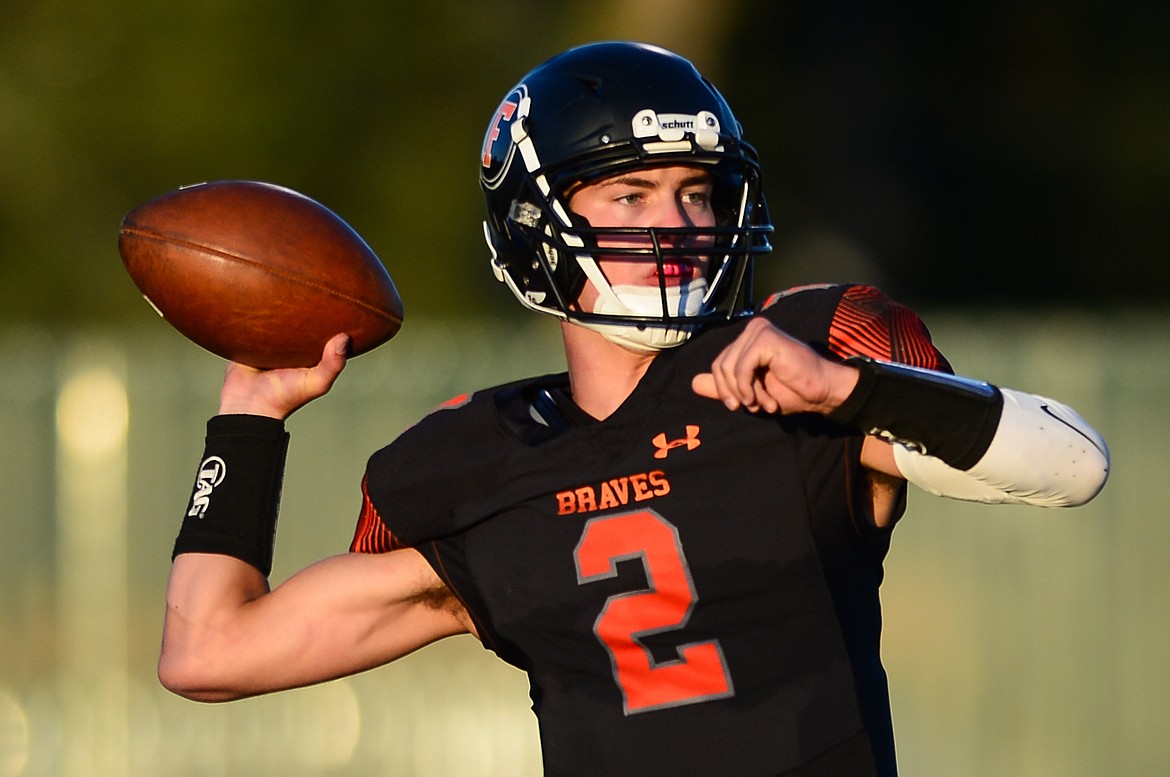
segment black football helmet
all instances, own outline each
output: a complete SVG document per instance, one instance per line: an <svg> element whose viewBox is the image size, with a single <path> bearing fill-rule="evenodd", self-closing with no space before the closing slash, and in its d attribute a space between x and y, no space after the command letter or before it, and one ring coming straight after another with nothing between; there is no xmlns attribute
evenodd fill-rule
<svg viewBox="0 0 1170 777"><path fill-rule="evenodd" d="M740 316L750 308L753 258L770 251L771 226L761 188L760 170L756 151L743 140L741 128L724 99L687 59L655 46L628 42L605 42L570 49L532 70L504 98L488 126L482 150L480 180L486 200L485 238L491 250L493 271L526 307L594 328L633 347L649 350L680 344L699 326ZM717 224L712 228L597 229L567 208L569 189L641 167L689 164L710 170L714 182L713 201ZM597 263L599 240L606 256L641 256L659 263L659 293L651 305L624 306L614 295ZM673 256L704 254L710 263L706 279L682 294L668 290L661 263ZM602 296L614 301L601 312L575 309L574 304L587 278L593 281ZM609 248L617 237L638 248Z"/></svg>

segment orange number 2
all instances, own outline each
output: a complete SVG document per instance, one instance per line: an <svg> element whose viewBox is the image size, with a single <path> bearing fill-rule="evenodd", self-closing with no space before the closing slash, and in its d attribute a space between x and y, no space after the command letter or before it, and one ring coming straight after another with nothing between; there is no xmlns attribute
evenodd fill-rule
<svg viewBox="0 0 1170 777"><path fill-rule="evenodd" d="M610 595L595 622L594 633L610 655L616 682L623 694L625 715L734 696L731 680L719 642L715 639L678 645L676 659L657 662L640 640L650 635L684 629L698 600L676 528L651 509L590 519L574 552L579 585L617 576L616 562L640 558L645 570L648 588Z"/></svg>

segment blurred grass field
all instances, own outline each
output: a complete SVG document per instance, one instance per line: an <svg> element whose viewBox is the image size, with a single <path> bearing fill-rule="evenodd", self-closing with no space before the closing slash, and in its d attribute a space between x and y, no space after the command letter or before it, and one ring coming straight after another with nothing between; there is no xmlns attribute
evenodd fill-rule
<svg viewBox="0 0 1170 777"><path fill-rule="evenodd" d="M0 460L0 777L167 775L538 775L536 735L524 678L466 638L447 640L390 667L324 686L219 706L196 705L165 693L154 678L169 552L200 446L203 423L213 410L223 364L162 327L63 338L25 328L0 334L0 393L5 441ZM1164 316L1075 314L984 316L950 313L927 317L937 340L960 372L1058 397L1073 404L1108 437L1115 468L1105 492L1090 506L1067 511L958 504L914 492L887 565L885 649L903 774L966 777L986 774L1077 777L1160 774L1170 768L1170 661L1170 530L1164 507L1166 392L1170 385L1169 323ZM356 519L364 458L436 404L466 389L560 367L556 327L543 320L521 328L504 323L416 321L390 345L353 361L332 395L295 416L273 581L323 556L345 551Z"/></svg>

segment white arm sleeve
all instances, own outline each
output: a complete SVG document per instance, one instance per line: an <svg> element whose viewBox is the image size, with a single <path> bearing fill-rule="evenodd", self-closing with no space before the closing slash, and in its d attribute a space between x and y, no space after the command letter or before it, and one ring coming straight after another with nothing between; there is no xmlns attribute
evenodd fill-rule
<svg viewBox="0 0 1170 777"><path fill-rule="evenodd" d="M1103 438L1072 409L1051 399L1009 389L1000 389L1004 400L1003 411L994 437L984 456L969 470L963 471L951 467L937 458L920 454L898 444L893 445L895 463L906 479L929 493L956 499L989 503L1010 503L1052 507L1078 506L1088 502L1103 488L1109 472L1109 453Z"/></svg>

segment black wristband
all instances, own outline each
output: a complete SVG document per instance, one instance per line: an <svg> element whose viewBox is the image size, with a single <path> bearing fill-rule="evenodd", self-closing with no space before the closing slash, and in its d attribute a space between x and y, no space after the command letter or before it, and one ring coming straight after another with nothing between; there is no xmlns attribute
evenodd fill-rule
<svg viewBox="0 0 1170 777"><path fill-rule="evenodd" d="M1003 399L999 389L987 383L906 365L877 361L864 357L850 357L843 362L860 370L859 381L850 396L837 408L828 415L830 419L900 443L927 455L937 457L956 469L967 470L980 460L994 438L1002 411Z"/></svg>
<svg viewBox="0 0 1170 777"><path fill-rule="evenodd" d="M255 567L266 576L270 575L274 551L275 533L289 437L281 420L251 415L219 415L208 420L205 449L186 514L174 546L172 560L181 553L211 553L235 557Z"/></svg>

